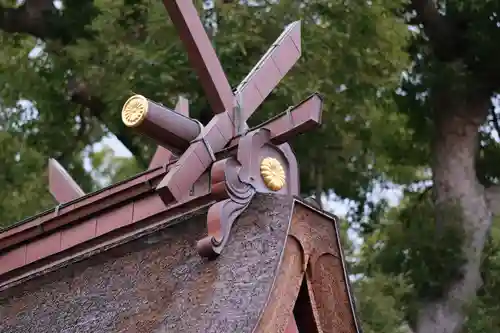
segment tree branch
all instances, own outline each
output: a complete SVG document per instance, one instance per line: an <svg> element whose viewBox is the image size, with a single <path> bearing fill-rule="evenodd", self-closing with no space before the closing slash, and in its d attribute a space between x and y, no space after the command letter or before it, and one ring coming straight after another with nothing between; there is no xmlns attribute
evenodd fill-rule
<svg viewBox="0 0 500 333"><path fill-rule="evenodd" d="M48 29L49 28L47 16L55 14L57 10L51 0L26 0L24 4L16 8L7 8L0 5L0 29L9 33L25 33L41 39L45 39L49 36Z"/></svg>
<svg viewBox="0 0 500 333"><path fill-rule="evenodd" d="M0 5L0 30L10 33L16 33L27 34L45 41L52 40L60 41L64 45L69 44L81 38L90 38L94 35L89 25L99 12L93 0L80 0L78 3L72 2L65 3L65 7L62 11L56 8L52 0L26 0L20 7L7 7Z"/></svg>
<svg viewBox="0 0 500 333"><path fill-rule="evenodd" d="M64 13L70 13L62 16L54 5L52 0L26 0L24 4L16 8L7 8L0 5L0 29L8 33L20 33L27 34L45 41L53 40L57 40L61 41L63 45L69 44L78 38L84 36L88 36L88 32L85 31L85 27L92 18L96 11L89 8L93 2L89 0L79 2L80 9L85 12L86 17L81 18L82 27L78 28L74 26L74 19L75 11L67 7ZM105 125L107 125L102 116L104 114L106 107L105 103L99 98L91 95L87 85L75 79L69 81L67 88L71 101L89 109L92 115L98 120ZM135 157L140 165L146 167L148 163L145 159L139 146L134 143L132 134L124 129L120 129L113 133L131 152ZM57 50L51 50L53 53L57 54ZM74 29L69 29L71 25Z"/></svg>
<svg viewBox="0 0 500 333"><path fill-rule="evenodd" d="M106 124L103 118L103 115L106 109L105 103L99 98L91 94L86 84L75 79L71 79L68 84L70 98L73 102L81 105L89 109L90 113L102 124ZM125 128L121 128L116 130L112 131L115 135L130 151L134 156L140 166L145 167L150 163L144 158L139 145L136 144L133 139L133 134Z"/></svg>
<svg viewBox="0 0 500 333"><path fill-rule="evenodd" d="M424 32L438 57L442 60L452 60L458 58L457 45L459 44L458 37L456 33L454 25L447 19L447 17L440 14L437 6L434 0L411 0L411 6L417 13L417 21L423 25Z"/></svg>

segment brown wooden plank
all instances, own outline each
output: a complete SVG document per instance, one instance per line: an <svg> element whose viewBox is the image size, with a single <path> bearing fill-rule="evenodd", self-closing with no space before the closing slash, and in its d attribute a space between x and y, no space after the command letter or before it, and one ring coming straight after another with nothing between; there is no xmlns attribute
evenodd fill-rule
<svg viewBox="0 0 500 333"><path fill-rule="evenodd" d="M26 264L26 244L12 250L8 252L0 254L0 275L23 266Z"/></svg>
<svg viewBox="0 0 500 333"><path fill-rule="evenodd" d="M173 216L179 216L180 213L189 211L195 207L201 207L211 201L208 185L203 186L197 186L198 189L191 198L190 202L182 202L166 207L156 194L150 191L147 195L136 196L126 204L95 212L91 219L87 218L90 214L84 214L81 221L72 219L73 225L69 228L65 228L53 230L44 230L43 226L38 227L39 233L28 238L18 239L16 247L12 247L6 251L0 248L0 289L4 274L31 263L38 262L42 265L41 260L48 260L49 256L56 255L68 250L77 250L83 243L96 241L98 237L112 237L113 233L122 228L135 229L141 229L146 224L159 222ZM0 246L5 245L1 241ZM22 242L26 244L18 244Z"/></svg>
<svg viewBox="0 0 500 333"><path fill-rule="evenodd" d="M288 325L287 326L284 333L299 333L295 319L293 315L294 314L291 314Z"/></svg>
<svg viewBox="0 0 500 333"><path fill-rule="evenodd" d="M295 64L301 56L301 21L295 21L288 26L268 50L257 64L240 84L237 88L235 95L237 100L243 105L243 110L242 121L246 121L255 111Z"/></svg>
<svg viewBox="0 0 500 333"><path fill-rule="evenodd" d="M198 75L208 101L211 106L214 113L220 113L232 109L234 101L234 96L230 85L219 60L208 36L199 17L192 0L164 0L163 2L188 52L188 56L191 63Z"/></svg>
<svg viewBox="0 0 500 333"><path fill-rule="evenodd" d="M306 132L321 125L322 103L322 97L318 94L315 93L295 106L292 107L288 110L250 130L250 132L256 130L265 129L270 130L271 142L276 145L280 145L286 142L291 138ZM229 149L237 146L241 137L239 136L232 139L228 146Z"/></svg>
<svg viewBox="0 0 500 333"><path fill-rule="evenodd" d="M312 266L310 284L317 310L322 332L329 333L356 333L358 332L348 290L347 281L345 280L344 267L342 264L341 259L330 254L326 254L319 257L315 264Z"/></svg>
<svg viewBox="0 0 500 333"><path fill-rule="evenodd" d="M292 237L288 236L283 253L282 259L278 273L266 307L257 326L254 330L254 333L283 332L284 329L292 329L288 326L294 326L289 323L293 317L293 310L300 288L304 275L302 268L303 264L302 262L303 258L302 251L300 244L297 240ZM285 333L290 332L294 331L285 331Z"/></svg>
<svg viewBox="0 0 500 333"><path fill-rule="evenodd" d="M83 191L80 187L63 167L54 159L50 158L48 167L49 169L49 188L50 192L57 202L62 203L69 202L73 200L81 197L85 195Z"/></svg>

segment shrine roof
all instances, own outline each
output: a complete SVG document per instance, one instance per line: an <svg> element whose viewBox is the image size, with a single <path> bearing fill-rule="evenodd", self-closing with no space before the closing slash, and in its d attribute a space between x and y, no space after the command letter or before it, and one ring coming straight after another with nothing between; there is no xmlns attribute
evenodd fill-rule
<svg viewBox="0 0 500 333"><path fill-rule="evenodd" d="M206 232L204 223L208 207L199 207L186 214L161 220L156 224L121 236L81 253L74 252L66 260L43 266L0 288L0 304L2 310L1 332L38 332L50 330L102 331L119 331L124 328L147 332L259 332L282 331L295 304L299 302L306 307L317 307L318 325L325 327L342 324L346 332L359 332L338 235L338 229L333 216L315 208L300 199L274 194L257 194L235 224L223 255L214 260L206 260L199 256L194 245ZM296 299L307 272L313 300ZM321 292L322 288L338 288L338 292L325 294ZM342 313L342 322L331 316L332 310Z"/></svg>

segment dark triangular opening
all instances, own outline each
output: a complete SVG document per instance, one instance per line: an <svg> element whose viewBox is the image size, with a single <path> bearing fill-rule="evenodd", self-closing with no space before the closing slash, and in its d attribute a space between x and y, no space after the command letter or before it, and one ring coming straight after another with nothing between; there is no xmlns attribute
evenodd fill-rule
<svg viewBox="0 0 500 333"><path fill-rule="evenodd" d="M299 333L318 333L318 329L315 322L312 308L312 304L308 292L306 279L304 276L299 292L293 311L293 313Z"/></svg>

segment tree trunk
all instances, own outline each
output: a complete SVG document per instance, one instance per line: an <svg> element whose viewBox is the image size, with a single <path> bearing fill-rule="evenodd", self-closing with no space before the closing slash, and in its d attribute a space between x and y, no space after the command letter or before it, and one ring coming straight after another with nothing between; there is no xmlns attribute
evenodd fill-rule
<svg viewBox="0 0 500 333"><path fill-rule="evenodd" d="M446 93L433 100L436 133L434 139L432 150L433 159L432 164L437 225L455 222L459 222L465 232L466 237L462 247L466 262L461 268L461 276L451 282L445 291L444 296L431 302L422 304L417 319L415 333L458 333L462 330L466 317L465 308L475 297L477 291L482 283L480 272L481 257L488 231L492 221L492 211L489 206L484 186L480 184L476 176L475 161L476 151L478 147L478 129L485 122L490 104L490 98L488 94L477 93L470 98L461 98L455 94ZM453 207L457 214L452 217L447 214L439 214L440 207Z"/></svg>

